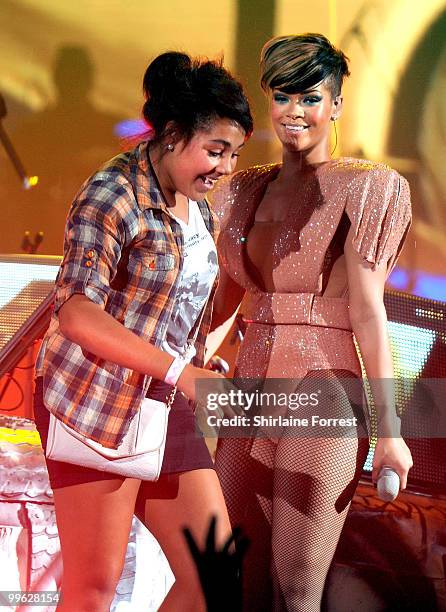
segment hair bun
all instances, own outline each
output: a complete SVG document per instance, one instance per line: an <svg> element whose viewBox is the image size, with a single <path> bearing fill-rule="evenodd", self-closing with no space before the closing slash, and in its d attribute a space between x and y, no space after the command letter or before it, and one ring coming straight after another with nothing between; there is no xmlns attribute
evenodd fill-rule
<svg viewBox="0 0 446 612"><path fill-rule="evenodd" d="M143 85L143 90L146 98L162 96L166 89L166 85L169 89L176 86L183 85L187 74L191 72L192 66L191 58L185 53L171 51L162 54L155 58L148 67L144 76Z"/></svg>
<svg viewBox="0 0 446 612"><path fill-rule="evenodd" d="M184 139L187 143L197 130L208 129L217 118L226 118L237 122L248 135L252 130L252 120L248 103L241 86L223 67L221 61L213 61L203 58L192 58L184 52L169 51L155 58L148 67L143 78L143 89L146 99L142 109L143 117L152 130L152 141L161 140L166 137L169 130L177 140Z"/></svg>

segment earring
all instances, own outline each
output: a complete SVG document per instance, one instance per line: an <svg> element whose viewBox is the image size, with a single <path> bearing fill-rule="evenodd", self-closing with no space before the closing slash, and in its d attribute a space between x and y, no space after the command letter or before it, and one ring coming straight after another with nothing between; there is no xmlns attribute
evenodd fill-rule
<svg viewBox="0 0 446 612"><path fill-rule="evenodd" d="M332 115L331 120L335 122L337 120L337 116L333 116Z"/></svg>
<svg viewBox="0 0 446 612"><path fill-rule="evenodd" d="M168 143L166 147L169 152L172 152L174 149L174 145L172 143Z"/></svg>
<svg viewBox="0 0 446 612"><path fill-rule="evenodd" d="M338 137L336 125L336 116L334 119L332 116L332 120L334 121L335 141L335 144L333 150L332 149L331 154L332 156L337 147L338 141Z"/></svg>

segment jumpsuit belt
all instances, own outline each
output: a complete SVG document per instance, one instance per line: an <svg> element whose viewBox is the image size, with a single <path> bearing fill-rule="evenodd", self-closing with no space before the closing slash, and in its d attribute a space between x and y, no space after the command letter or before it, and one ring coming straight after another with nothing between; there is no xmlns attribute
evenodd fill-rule
<svg viewBox="0 0 446 612"><path fill-rule="evenodd" d="M273 325L304 325L334 328L351 331L351 326L349 314L347 297L328 297L320 296L310 293L262 293L249 293L249 298L243 314L243 320L247 323L257 323Z"/></svg>

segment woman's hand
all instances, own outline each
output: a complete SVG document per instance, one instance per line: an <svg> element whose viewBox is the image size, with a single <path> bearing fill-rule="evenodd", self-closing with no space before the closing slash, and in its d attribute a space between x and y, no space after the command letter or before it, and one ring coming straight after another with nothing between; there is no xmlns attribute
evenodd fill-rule
<svg viewBox="0 0 446 612"><path fill-rule="evenodd" d="M400 490L406 489L408 471L413 465L411 453L403 439L399 437L385 438L378 438L374 454L372 477L373 482L376 483L380 471L382 467L387 466L391 468L398 473L400 480Z"/></svg>
<svg viewBox="0 0 446 612"><path fill-rule="evenodd" d="M222 548L218 548L215 541L216 519L214 516L211 520L204 550L199 548L195 539L188 528L184 528L184 534L197 568L205 597L208 610L241 610L242 598L242 562L249 545L249 540L243 536L240 529L236 527L231 536L227 539Z"/></svg>
<svg viewBox="0 0 446 612"><path fill-rule="evenodd" d="M183 370L178 380L177 385L179 390L192 400L196 400L196 382L199 380L203 380L211 384L214 382L217 387L220 387L219 382L226 380L223 375L212 371L208 369L196 367L191 364L187 364Z"/></svg>
<svg viewBox="0 0 446 612"><path fill-rule="evenodd" d="M188 397L193 400L198 400L206 405L206 396L209 394L229 397L229 401L218 402L218 398L213 401L218 403L222 416L231 417L239 414L243 414L243 407L239 395L240 391L234 385L231 379L225 378L225 376L208 369L200 368L188 363L179 377L177 384L178 389ZM198 380L201 387L197 387Z"/></svg>

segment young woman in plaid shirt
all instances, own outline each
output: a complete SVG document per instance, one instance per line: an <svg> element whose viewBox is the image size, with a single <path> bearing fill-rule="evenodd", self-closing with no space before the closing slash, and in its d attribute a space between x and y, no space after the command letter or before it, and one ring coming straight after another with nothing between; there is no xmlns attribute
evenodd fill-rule
<svg viewBox="0 0 446 612"><path fill-rule="evenodd" d="M50 411L72 428L113 449L118 446L145 395L163 400L176 382L179 390L170 414L165 456L159 482L143 482L60 462L47 461L55 502L64 568L61 610L108 611L123 565L132 518L134 511L158 540L167 557L176 580L161 609L198 611L205 608L196 570L182 534L183 525L190 527L197 540L203 542L212 514L218 517L218 541L224 542L231 530L220 486L203 438L196 436L193 411L184 396L194 400L196 378L220 379L220 375L203 369L204 342L209 325L218 268L209 265L215 250L215 220L204 198L217 179L234 171L240 149L252 130L252 118L241 86L216 62L191 60L186 54L170 52L155 58L144 75L145 104L142 112L151 129L152 138L109 162L83 184L70 210L65 233L64 256L56 284L54 314L38 358L34 417L45 446ZM185 365L182 352L198 324L193 363Z"/></svg>

